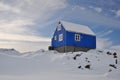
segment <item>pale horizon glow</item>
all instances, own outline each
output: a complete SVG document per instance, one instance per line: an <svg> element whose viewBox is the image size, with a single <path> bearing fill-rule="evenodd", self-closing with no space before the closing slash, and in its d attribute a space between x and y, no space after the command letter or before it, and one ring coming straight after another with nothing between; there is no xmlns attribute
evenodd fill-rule
<svg viewBox="0 0 120 80"><path fill-rule="evenodd" d="M24 35L12 34L4 33L0 33L0 40L9 40L22 41L26 41L39 42L43 41L46 42L50 42L50 38L48 38L37 36L30 36Z"/></svg>

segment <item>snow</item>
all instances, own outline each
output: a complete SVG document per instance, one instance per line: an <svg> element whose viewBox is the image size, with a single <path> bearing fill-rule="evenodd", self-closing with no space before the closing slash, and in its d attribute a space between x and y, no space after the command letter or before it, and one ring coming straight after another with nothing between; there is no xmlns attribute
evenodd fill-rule
<svg viewBox="0 0 120 80"><path fill-rule="evenodd" d="M64 21L60 21L61 23L67 31L75 32L87 34L95 36L95 34L88 26L77 24Z"/></svg>
<svg viewBox="0 0 120 80"><path fill-rule="evenodd" d="M55 51L46 51L41 49L41 50L30 52L21 53L17 51L14 49L0 49L0 80L81 80L79 79L86 80L119 80L120 78L120 57L118 54L120 53L117 53L117 58L114 58L113 52L110 52L110 54L106 54L109 52L106 50L91 50L87 52L77 52L71 53L73 52L65 53L59 53ZM108 65L113 64L118 68L116 69ZM90 68L85 68L86 65L90 65ZM115 63L115 60L118 59L118 64Z"/></svg>

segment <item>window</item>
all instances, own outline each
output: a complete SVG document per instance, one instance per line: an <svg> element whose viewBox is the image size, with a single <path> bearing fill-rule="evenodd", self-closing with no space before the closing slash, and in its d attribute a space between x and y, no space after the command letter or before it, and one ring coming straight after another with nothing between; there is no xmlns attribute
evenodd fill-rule
<svg viewBox="0 0 120 80"><path fill-rule="evenodd" d="M60 34L59 37L59 41L62 41L63 39L63 34Z"/></svg>
<svg viewBox="0 0 120 80"><path fill-rule="evenodd" d="M61 29L61 25L60 23L57 27L57 30L60 31Z"/></svg>
<svg viewBox="0 0 120 80"><path fill-rule="evenodd" d="M57 40L57 38L58 37L54 36L54 40Z"/></svg>
<svg viewBox="0 0 120 80"><path fill-rule="evenodd" d="M80 41L80 34L75 34L75 41Z"/></svg>

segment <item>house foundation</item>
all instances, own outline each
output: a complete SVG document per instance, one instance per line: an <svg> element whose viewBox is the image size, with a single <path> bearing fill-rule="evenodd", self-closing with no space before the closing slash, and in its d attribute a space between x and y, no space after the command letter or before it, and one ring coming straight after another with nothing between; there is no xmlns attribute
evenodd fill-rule
<svg viewBox="0 0 120 80"><path fill-rule="evenodd" d="M64 46L60 47L54 49L61 53L68 52L75 52L82 51L87 52L87 51L91 49L89 48L79 47L75 46Z"/></svg>

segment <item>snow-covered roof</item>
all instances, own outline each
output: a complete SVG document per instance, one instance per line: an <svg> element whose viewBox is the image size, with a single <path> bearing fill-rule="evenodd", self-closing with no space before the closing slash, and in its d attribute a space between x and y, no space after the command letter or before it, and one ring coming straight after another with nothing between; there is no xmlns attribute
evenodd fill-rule
<svg viewBox="0 0 120 80"><path fill-rule="evenodd" d="M65 30L73 32L84 33L85 34L94 35L95 37L95 34L88 26L77 24L64 21L60 21L60 22L63 26L65 29Z"/></svg>

